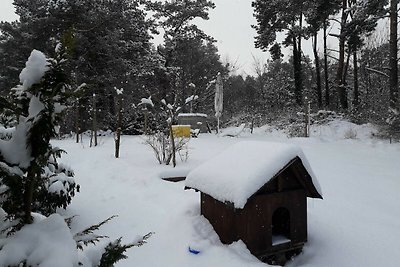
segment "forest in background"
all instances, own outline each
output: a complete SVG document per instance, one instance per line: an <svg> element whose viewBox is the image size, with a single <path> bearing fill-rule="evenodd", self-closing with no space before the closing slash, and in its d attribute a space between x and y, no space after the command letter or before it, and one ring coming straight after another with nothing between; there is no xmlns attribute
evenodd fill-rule
<svg viewBox="0 0 400 267"><path fill-rule="evenodd" d="M20 21L0 23L0 142L0 239L0 266L54 266L56 262L65 266L110 266L127 257L125 253L127 249L144 245L153 232L149 232L131 243L121 244L121 237L102 244L95 258L90 248L108 236L95 233L115 216L110 214L108 218L85 228L73 229L73 222L77 216L64 217L57 212L66 209L81 186L75 182L73 169L58 160L65 151L52 145L61 134L76 134L76 143L80 133L91 132L90 146L97 145L97 130L105 130L114 132L115 157L119 158L120 134L146 134L145 143L151 147L159 163L176 166L176 158L187 159L188 152L180 154L188 140L174 135L173 126L179 113L205 113L214 118L223 112L222 126L245 122L254 126L270 123L274 126L289 127L291 136L308 135L310 123L324 123L337 116L362 123L369 122L382 126L382 133L391 137L400 131L399 108L397 38L397 1L365 0L318 1L273 0L269 1L255 0L253 4L257 24L253 26L257 32L255 46L271 53L271 59L266 62L254 58L256 75L244 77L236 75L234 62L221 62L214 39L192 23L195 18L208 19L208 11L214 7L212 1L202 0L156 1L133 0L15 0L14 4ZM323 32L325 41L331 20L340 23L340 33L329 33L338 39L338 47L328 47L324 44L323 54L319 53L318 35ZM374 43L368 38L376 29L378 20L390 20L390 39ZM303 54L302 40L313 38L314 59ZM222 88L224 83L224 112L220 103L214 103L215 91ZM163 43L156 47L152 42L152 34L163 33ZM281 47L289 47L293 54L287 62L283 60ZM282 43L277 42L277 33L283 33L286 37ZM344 138L357 138L350 128ZM114 183L114 176L104 173ZM140 169L129 160L129 166Z"/></svg>
<svg viewBox="0 0 400 267"><path fill-rule="evenodd" d="M235 62L221 62L213 37L204 32L193 23L194 18L208 19L208 11L215 7L212 1L202 0L168 1L110 0L35 1L15 0L14 4L20 19L14 22L1 22L0 27L0 89L5 98L19 81L18 76L32 50L37 49L52 57L59 42L66 48L69 79L74 100L69 102L66 119L62 127L62 133L82 132L92 129L94 120L98 129L117 131L119 127L124 134L143 134L145 114L149 112L151 129L164 128L163 100L175 107L181 107L180 112L206 113L214 119L214 102L215 80L218 73L222 74L224 82L224 102L223 123L227 125L238 122L250 122L259 125L269 122L293 124L302 119L301 114L309 102L313 113L323 110L333 111L325 114L339 114L360 123L371 122L380 125L391 134L398 132L399 118L397 55L397 1L366 0L306 1L252 1L257 24L252 26L257 30L255 46L270 52L271 60L253 59L255 74L244 77L235 73ZM390 20L390 40L371 40L371 35L376 29L378 20ZM313 40L313 58L303 53L301 42L304 38ZM325 41L329 34L337 39L337 46L328 46L326 42L318 43L320 35ZM2 124L12 126L16 119L5 112L2 116ZM156 46L152 42L152 34L163 33L163 44ZM289 47L292 53L288 61L283 60L282 47ZM155 106L144 108L141 99L150 97ZM339 26L338 33L327 31L333 21ZM276 42L279 31L285 34L284 42ZM199 97L186 106L187 98L194 95Z"/></svg>

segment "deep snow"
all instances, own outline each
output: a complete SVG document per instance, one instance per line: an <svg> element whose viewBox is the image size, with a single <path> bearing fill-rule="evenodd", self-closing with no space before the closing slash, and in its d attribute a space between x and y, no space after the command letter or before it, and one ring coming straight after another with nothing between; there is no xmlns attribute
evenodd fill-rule
<svg viewBox="0 0 400 267"><path fill-rule="evenodd" d="M114 214L120 216L103 227L101 233L114 238L122 236L124 242L136 241L138 235L155 232L145 245L128 251L128 259L120 262L116 266L161 266L165 267L210 266L266 266L250 254L241 241L228 245L222 245L208 221L199 215L199 194L191 190L183 190L184 182L172 183L159 179L166 174L179 176L187 172L234 143L244 140L256 140L277 141L297 145L301 147L323 189L324 200L308 200L308 241L302 253L285 266L334 266L393 267L398 266L397 254L399 250L400 230L400 166L400 145L369 138L373 126L357 126L339 122L312 129L313 137L288 139L280 132L266 126L258 129L252 135L245 131L237 138L219 137L214 134L204 134L189 142L189 158L187 162L179 162L176 169L158 164L151 149L144 144L143 137L122 137L120 159L114 159L114 141L112 137L100 137L99 147L89 148L87 139L77 145L73 139L53 141L69 153L61 160L75 170L76 180L81 186L81 191L73 200L67 211L61 211L66 216L79 214L73 225L75 231L81 230L89 225L99 222ZM192 250L200 251L198 255L188 252ZM343 139L346 137L357 137L360 139Z"/></svg>

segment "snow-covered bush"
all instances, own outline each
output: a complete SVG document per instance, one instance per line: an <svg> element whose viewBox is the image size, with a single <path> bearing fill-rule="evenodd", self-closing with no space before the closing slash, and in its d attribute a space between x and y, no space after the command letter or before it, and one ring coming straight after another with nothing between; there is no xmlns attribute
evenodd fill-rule
<svg viewBox="0 0 400 267"><path fill-rule="evenodd" d="M33 50L26 64L20 75L21 84L13 89L15 101L13 111L18 117L18 123L9 140L0 140L0 182L2 197L0 204L11 219L18 220L20 226L31 223L32 219L31 212L35 211L47 216L55 212L57 208L65 208L70 202L75 193L79 188L73 178L73 171L61 164L56 161L64 151L51 145L49 140L57 135L56 129L61 119L61 114L64 109L68 96L69 87L68 80L64 70L66 66L61 54L53 59L47 59L45 55L39 51Z"/></svg>
<svg viewBox="0 0 400 267"><path fill-rule="evenodd" d="M173 150L170 135L164 134L163 132L159 132L152 135L146 136L145 143L151 147L157 160L160 164L164 164L169 165L171 162L173 155ZM184 138L178 137L180 138L174 138L175 144L175 152L182 156L181 157L182 161L187 160L188 156L188 151L187 144L189 140L188 138Z"/></svg>
<svg viewBox="0 0 400 267"><path fill-rule="evenodd" d="M151 136L147 137L145 143L149 145L153 150L157 159L160 164L164 163L164 164L168 165L172 162L174 168L176 165L176 153L179 153L180 153L181 158L187 160L188 156L188 152L186 144L190 139L182 138L178 138L174 137L174 133L172 129L172 125L176 122L177 116L182 109L176 102L172 104L163 99L160 101L159 105L154 105L154 104L150 97L147 99L143 98L140 104L147 104L152 106L156 108L159 117L158 122L160 129L156 133ZM192 95L186 99L184 105L186 105L197 99L199 97ZM187 149L182 155L180 152L184 149Z"/></svg>
<svg viewBox="0 0 400 267"><path fill-rule="evenodd" d="M349 128L344 134L344 138L347 139L356 139L357 137L357 133L354 128Z"/></svg>
<svg viewBox="0 0 400 267"><path fill-rule="evenodd" d="M110 243L106 248L102 256L96 262L84 261L85 257L78 253L78 249L83 249L87 245L96 243L105 236L94 234L100 226L108 222L111 218L92 226L78 233L73 234L69 226L70 219L65 219L55 212L60 208L66 208L79 188L73 177L74 173L70 168L57 162L64 151L51 145L50 140L57 136L57 130L62 117L62 113L70 96L71 87L69 83L67 67L68 61L64 59L63 46L56 48L56 57L49 59L40 51L33 50L26 64L20 75L21 84L13 89L15 103L8 103L6 99L1 98L0 111L11 110L18 118L18 122L8 139L0 140L0 266L38 266L47 267L62 266L111 266L117 261L126 257L124 253L127 249L143 242L121 245L120 239ZM108 265L99 262L104 260Z"/></svg>
<svg viewBox="0 0 400 267"><path fill-rule="evenodd" d="M395 109L389 109L389 113L388 117L386 121L388 128L388 133L391 140L393 139L391 138L396 138L400 139L400 114L399 110Z"/></svg>

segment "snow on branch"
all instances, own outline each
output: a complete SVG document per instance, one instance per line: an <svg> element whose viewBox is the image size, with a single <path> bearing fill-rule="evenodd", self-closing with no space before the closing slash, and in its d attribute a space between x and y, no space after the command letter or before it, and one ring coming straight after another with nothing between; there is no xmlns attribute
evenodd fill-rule
<svg viewBox="0 0 400 267"><path fill-rule="evenodd" d="M114 215L97 224L91 226L87 228L82 231L75 234L73 238L75 241L78 249L83 250L84 246L86 246L89 244L95 244L100 241L100 239L104 238L108 238L108 236L106 236L94 234L95 231L99 230L100 227L116 217L118 215Z"/></svg>
<svg viewBox="0 0 400 267"><path fill-rule="evenodd" d="M198 99L199 98L198 95L193 95L191 96L187 98L186 97L185 104L187 104L191 102Z"/></svg>
<svg viewBox="0 0 400 267"><path fill-rule="evenodd" d="M154 104L152 100L151 101L151 96L148 97L150 98L142 98L141 101L138 105L138 106L143 105L148 105L152 107L154 107Z"/></svg>

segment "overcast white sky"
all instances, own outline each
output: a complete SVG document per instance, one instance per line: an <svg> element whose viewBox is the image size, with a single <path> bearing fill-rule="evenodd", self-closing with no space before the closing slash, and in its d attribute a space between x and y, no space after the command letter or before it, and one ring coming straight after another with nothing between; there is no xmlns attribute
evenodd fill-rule
<svg viewBox="0 0 400 267"><path fill-rule="evenodd" d="M14 8L12 4L13 0L1 0L0 5L0 21L10 21L14 20L18 18L15 14L14 12Z"/></svg>

